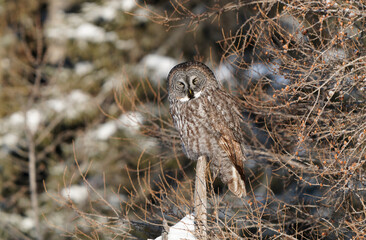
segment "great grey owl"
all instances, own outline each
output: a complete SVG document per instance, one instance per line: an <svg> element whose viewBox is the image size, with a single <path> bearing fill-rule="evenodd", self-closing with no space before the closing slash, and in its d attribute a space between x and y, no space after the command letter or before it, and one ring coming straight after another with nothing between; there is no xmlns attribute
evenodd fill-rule
<svg viewBox="0 0 366 240"><path fill-rule="evenodd" d="M213 73L205 64L198 62L187 62L176 65L171 71L168 76L168 96L170 104L170 112L172 116L174 124L180 135L184 151L188 158L196 160L201 156L207 156L210 160L210 165L214 175L218 174L223 183L227 184L229 189L238 197L246 196L243 165L244 159L244 137L240 127L242 119L239 109L238 100L221 88Z"/></svg>

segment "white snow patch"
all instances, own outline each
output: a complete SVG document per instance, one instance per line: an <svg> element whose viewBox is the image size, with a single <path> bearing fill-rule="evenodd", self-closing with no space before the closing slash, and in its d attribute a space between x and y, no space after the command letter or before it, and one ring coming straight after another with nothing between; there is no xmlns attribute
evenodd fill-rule
<svg viewBox="0 0 366 240"><path fill-rule="evenodd" d="M169 229L168 236L168 240L196 240L196 238L194 235L195 228L194 225L194 215L190 214L186 216L180 221ZM155 239L156 240L162 240L161 236Z"/></svg>
<svg viewBox="0 0 366 240"><path fill-rule="evenodd" d="M45 32L47 37L51 39L56 39L63 40L68 38L72 35L73 31L73 30L69 28L70 27L63 25L59 25L61 26L49 26L46 30Z"/></svg>
<svg viewBox="0 0 366 240"><path fill-rule="evenodd" d="M73 185L68 188L63 188L61 191L61 195L65 198L69 198L74 202L80 204L84 203L88 198L88 191L86 186L77 185Z"/></svg>
<svg viewBox="0 0 366 240"><path fill-rule="evenodd" d="M140 149L147 150L152 150L156 149L157 143L156 139L154 138L144 138L139 141L140 144L139 145Z"/></svg>
<svg viewBox="0 0 366 240"><path fill-rule="evenodd" d="M120 40L116 40L115 45L117 49L122 50L127 50L132 49L136 45L134 40L132 39L126 40L122 40L118 39Z"/></svg>
<svg viewBox="0 0 366 240"><path fill-rule="evenodd" d="M267 64L259 63L255 63L253 64L252 64L250 69L248 69L246 73L248 77L252 79L257 80L264 76L273 72L274 64Z"/></svg>
<svg viewBox="0 0 366 240"><path fill-rule="evenodd" d="M76 27L81 25L81 24L85 23L85 19L79 14L72 14L68 15L64 15L66 16L66 25L63 25L69 29L72 29Z"/></svg>
<svg viewBox="0 0 366 240"><path fill-rule="evenodd" d="M0 211L0 219L6 221L6 223L10 224L18 229L22 230L23 231L28 231L35 227L33 220L31 218L27 216L22 216L18 214L12 213L7 213L4 211ZM31 212L29 211L28 211L26 212Z"/></svg>
<svg viewBox="0 0 366 240"><path fill-rule="evenodd" d="M83 112L87 110L91 107L91 103L90 101L91 97L87 94L82 91L77 89L78 90L74 90L64 99L66 103L67 108L65 113L68 118L74 118L78 116Z"/></svg>
<svg viewBox="0 0 366 240"><path fill-rule="evenodd" d="M128 197L127 196L122 194L116 195L117 194L113 194L108 196L108 201L112 206L116 207L120 207L121 202L123 202L128 201Z"/></svg>
<svg viewBox="0 0 366 240"><path fill-rule="evenodd" d="M105 41L112 42L114 42L118 40L118 34L117 36L116 32L110 31L112 32L107 32L105 36Z"/></svg>
<svg viewBox="0 0 366 240"><path fill-rule="evenodd" d="M57 164L49 168L50 174L52 176L60 175L64 174L66 165L65 163L57 163Z"/></svg>
<svg viewBox="0 0 366 240"><path fill-rule="evenodd" d="M331 6L337 7L338 6L338 2L337 4L334 0L326 0L325 2L327 7L333 7Z"/></svg>
<svg viewBox="0 0 366 240"><path fill-rule="evenodd" d="M119 118L117 124L118 122L118 127L132 134L133 134L137 133L140 128L141 124L142 124L144 119L141 113L137 112L127 112L129 113L122 114Z"/></svg>
<svg viewBox="0 0 366 240"><path fill-rule="evenodd" d="M106 34L104 29L100 27L94 25L90 23L83 23L76 29L73 35L73 37L77 39L100 43L105 41L105 34Z"/></svg>
<svg viewBox="0 0 366 240"><path fill-rule="evenodd" d="M142 63L146 68L152 72L152 80L154 80L158 83L161 79L165 79L170 71L177 63L178 62L174 59L169 57L163 56L156 54L148 54L142 59Z"/></svg>
<svg viewBox="0 0 366 240"><path fill-rule="evenodd" d="M0 138L0 145L4 145L12 147L17 145L16 144L19 142L19 136L13 133L8 133L6 134Z"/></svg>
<svg viewBox="0 0 366 240"><path fill-rule="evenodd" d="M86 74L90 73L94 69L94 65L91 63L87 61L82 61L84 62L80 62L76 63L75 68L75 73L80 76L86 75Z"/></svg>
<svg viewBox="0 0 366 240"><path fill-rule="evenodd" d="M35 223L33 219L29 217L26 217L22 219L19 225L20 225L20 228L24 231L28 231L34 228L35 227Z"/></svg>
<svg viewBox="0 0 366 240"><path fill-rule="evenodd" d="M46 33L47 37L58 40L63 39L75 39L83 41L87 41L96 43L100 43L108 41L113 42L118 40L118 35L114 32L107 32L102 28L90 23L86 22L82 22L79 24L72 23L74 24L64 25L60 24L60 26L54 26L47 28Z"/></svg>
<svg viewBox="0 0 366 240"><path fill-rule="evenodd" d="M287 32L292 34L299 42L306 42L308 41L308 37L302 34L301 28L303 27L303 23L302 25L298 20L298 19L293 16L288 14L284 14L279 18L279 22L282 27L287 30Z"/></svg>
<svg viewBox="0 0 366 240"><path fill-rule="evenodd" d="M149 20L148 15L149 17L149 13L148 11L144 9L139 8L135 11L134 16L134 18L141 23L148 22Z"/></svg>
<svg viewBox="0 0 366 240"><path fill-rule="evenodd" d="M93 3L84 3L82 9L82 10L87 21L95 21L101 18L107 21L111 21L112 20L116 17L117 13L117 8L108 2L104 5L100 5Z"/></svg>
<svg viewBox="0 0 366 240"><path fill-rule="evenodd" d="M16 112L12 114L9 118L9 122L14 126L18 126L22 124L24 124L24 114L21 112Z"/></svg>
<svg viewBox="0 0 366 240"><path fill-rule="evenodd" d="M100 125L95 131L94 136L95 134L96 139L101 140L106 140L114 134L117 130L117 125L115 121L110 121Z"/></svg>
<svg viewBox="0 0 366 240"><path fill-rule="evenodd" d="M343 49L339 48L333 48L323 53L323 60L328 63L332 61L342 60L346 58L347 56L347 54Z"/></svg>
<svg viewBox="0 0 366 240"><path fill-rule="evenodd" d="M120 2L121 6L121 10L126 11L130 11L134 8L136 7L136 0L120 0L116 2Z"/></svg>
<svg viewBox="0 0 366 240"><path fill-rule="evenodd" d="M233 76L232 71L231 73L230 65L225 64L221 64L214 70L216 78L222 81L231 82L232 82Z"/></svg>
<svg viewBox="0 0 366 240"><path fill-rule="evenodd" d="M101 5L93 3L84 3L82 9L84 16L85 19L90 22L98 20L99 18L103 19L107 21L111 21L117 17L118 11L130 11L137 6L135 0L107 0L109 1L105 1L105 3Z"/></svg>
<svg viewBox="0 0 366 240"><path fill-rule="evenodd" d="M115 43L117 46L117 41L119 40L118 36L114 31L108 32L103 28L92 24L100 19L107 21L113 21L121 11L130 10L136 6L134 0L109 0L104 2L104 4L86 3L82 4L82 13L78 14L61 14L61 20L57 24L47 25L46 32L47 37L59 41L70 39L75 39L81 41L85 41L97 43L107 42L106 41ZM122 42L118 42L119 47L124 47Z"/></svg>
<svg viewBox="0 0 366 240"><path fill-rule="evenodd" d="M122 89L123 85L124 77L122 74L117 74L110 76L107 80L103 85L102 88L102 92L104 92L105 93L113 90L117 90Z"/></svg>
<svg viewBox="0 0 366 240"><path fill-rule="evenodd" d="M71 103L77 103L81 104L87 102L90 98L91 97L82 91L77 89L78 90L74 90L68 95L68 99L69 99Z"/></svg>
<svg viewBox="0 0 366 240"><path fill-rule="evenodd" d="M43 120L43 117L40 111L36 109L31 109L26 112L27 120L27 126L32 133L35 133L38 129L39 126ZM15 112L17 113L13 113L9 118L9 123L14 127L18 127L22 128L24 124L25 118L24 114L21 112Z"/></svg>
<svg viewBox="0 0 366 240"><path fill-rule="evenodd" d="M274 75L273 78L276 83L280 85L287 85L291 82L282 75Z"/></svg>
<svg viewBox="0 0 366 240"><path fill-rule="evenodd" d="M49 99L51 100L47 100L46 105L51 109L56 112L60 112L65 110L66 106L65 101L60 99Z"/></svg>
<svg viewBox="0 0 366 240"><path fill-rule="evenodd" d="M63 112L67 118L71 118L71 119L76 117L83 112L87 110L92 107L91 97L89 95L78 89L77 89L75 90L74 90L66 96L59 98L51 99L46 101L46 106L50 109L58 113L59 113Z"/></svg>
<svg viewBox="0 0 366 240"><path fill-rule="evenodd" d="M27 112L27 124L30 129L32 132L36 132L42 120L42 116L40 112L41 111L39 111L35 109L32 109Z"/></svg>

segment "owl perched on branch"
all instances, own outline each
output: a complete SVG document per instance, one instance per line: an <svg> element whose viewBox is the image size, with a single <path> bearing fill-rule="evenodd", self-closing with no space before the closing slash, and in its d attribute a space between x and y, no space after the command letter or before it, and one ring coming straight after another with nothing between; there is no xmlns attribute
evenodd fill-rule
<svg viewBox="0 0 366 240"><path fill-rule="evenodd" d="M220 178L236 196L241 197L246 194L243 165L245 159L244 154L244 135L240 127L243 120L239 110L239 104L235 97L224 91L220 86L212 71L205 64L198 62L187 62L176 65L170 72L168 76L168 96L170 104L170 110L175 126L179 133L183 146L185 154L192 160L196 160L201 156L209 157L211 169L216 177L216 173Z"/></svg>

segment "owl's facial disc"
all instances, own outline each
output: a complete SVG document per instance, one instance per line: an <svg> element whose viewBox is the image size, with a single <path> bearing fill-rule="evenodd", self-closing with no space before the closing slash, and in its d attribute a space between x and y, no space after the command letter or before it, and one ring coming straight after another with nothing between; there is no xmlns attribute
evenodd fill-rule
<svg viewBox="0 0 366 240"><path fill-rule="evenodd" d="M180 73L177 77L175 81L175 88L177 91L176 99L180 101L181 102L186 102L194 99L199 97L201 95L203 88L204 82L203 77L202 77L200 72L198 72L194 69L187 72Z"/></svg>
<svg viewBox="0 0 366 240"><path fill-rule="evenodd" d="M197 78L193 76L189 79L190 84L188 84L188 88L184 91L186 92L184 97L179 99L181 102L185 102L191 100L200 96L202 91L194 91L198 89L197 88L193 83L197 81Z"/></svg>

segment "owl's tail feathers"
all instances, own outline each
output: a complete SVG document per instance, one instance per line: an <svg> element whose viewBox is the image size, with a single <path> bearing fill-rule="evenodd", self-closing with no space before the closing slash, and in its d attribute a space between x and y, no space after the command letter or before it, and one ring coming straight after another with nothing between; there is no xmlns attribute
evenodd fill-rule
<svg viewBox="0 0 366 240"><path fill-rule="evenodd" d="M241 177L240 175L234 166L232 166L232 178L228 183L228 187L230 191L238 197L240 198L244 196L246 196L246 191L244 182Z"/></svg>

